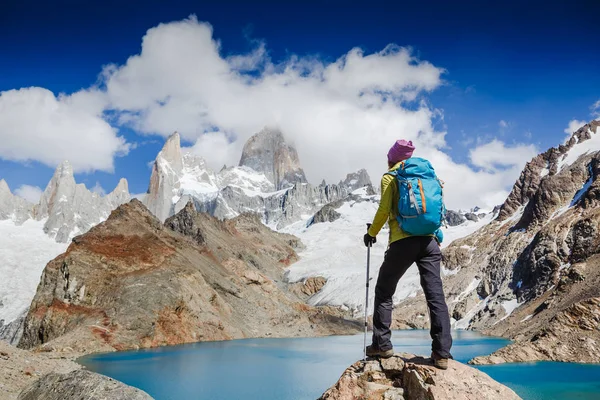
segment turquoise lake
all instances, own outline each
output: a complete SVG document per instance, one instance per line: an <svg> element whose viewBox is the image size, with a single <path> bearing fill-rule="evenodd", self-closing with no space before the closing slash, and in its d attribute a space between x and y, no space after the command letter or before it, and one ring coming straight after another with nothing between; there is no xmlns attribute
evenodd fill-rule
<svg viewBox="0 0 600 400"><path fill-rule="evenodd" d="M144 390L158 400L201 399L244 399L291 400L316 399L339 378L345 368L362 357L363 336L357 335L316 338L284 339L252 339L221 342L208 342L136 351L91 355L78 360L85 367ZM600 399L600 365L592 365L540 362L528 364L511 364L478 368L498 381L510 387L526 400L557 399ZM465 362L478 355L486 355L509 343L506 339L486 337L470 331L455 331L452 353L457 361ZM409 330L393 332L394 350L422 355L430 355L430 341L428 331Z"/></svg>

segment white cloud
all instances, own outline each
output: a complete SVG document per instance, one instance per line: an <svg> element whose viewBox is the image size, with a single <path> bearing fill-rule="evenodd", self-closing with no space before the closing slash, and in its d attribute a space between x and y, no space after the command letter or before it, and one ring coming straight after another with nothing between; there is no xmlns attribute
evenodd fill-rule
<svg viewBox="0 0 600 400"><path fill-rule="evenodd" d="M443 69L415 57L409 49L391 45L379 52L368 54L355 48L330 64L315 57L292 57L279 64L272 63L264 44L259 42L251 53L222 56L211 26L193 18L158 26L149 30L143 39L141 53L130 57L123 66L108 66L103 73L111 108L120 112L121 121L144 133L167 136L177 129L184 139L193 143L192 152L203 156L214 169L238 163L244 141L265 126L278 126L297 148L309 180L317 183L323 178L335 182L351 171L366 167L375 180L385 171L387 149L399 138L411 139L417 146L416 155L430 158L443 179L447 181L447 200L450 207L465 207L472 205L492 206L500 203L519 173L515 164L511 168L475 171L468 166L456 164L443 151L446 145L445 133L434 130L433 121L441 115L420 97L442 85Z"/></svg>
<svg viewBox="0 0 600 400"><path fill-rule="evenodd" d="M509 125L509 123L504 120L500 120L499 123L500 128L507 128Z"/></svg>
<svg viewBox="0 0 600 400"><path fill-rule="evenodd" d="M569 121L567 128L564 129L565 134L569 137L576 131L587 123L586 121L582 121L574 119L574 120Z"/></svg>
<svg viewBox="0 0 600 400"><path fill-rule="evenodd" d="M599 99L590 107L592 115L596 118L600 118L600 99Z"/></svg>
<svg viewBox="0 0 600 400"><path fill-rule="evenodd" d="M57 159L68 158L81 169L112 169L112 157L129 146L100 117L105 110L116 116L111 122L116 126L124 124L143 134L158 134L165 137L177 130L195 153L203 156L214 169L238 163L244 141L265 126L277 126L296 147L309 180L316 183L325 178L334 183L351 171L366 167L375 182L387 168L386 154L391 145L399 138L412 140L417 148L415 155L430 158L440 177L446 181L446 198L450 207L491 206L500 203L519 173L518 160L504 161L496 159L490 162L484 161L485 147L474 149L474 158L481 168L476 170L464 164L457 164L447 155L446 132L436 130L433 123L444 116L424 99L427 94L442 85L443 68L417 58L410 49L390 45L378 52L368 54L356 47L331 63L316 57L292 56L279 63L272 62L264 43L255 42L255 49L246 54L222 55L219 42L213 36L212 27L192 17L186 20L155 26L144 35L140 54L131 56L124 65L109 65L102 70L100 86L56 99L48 92L49 102L68 116L61 125L52 121L52 129L47 135L53 143L76 143L81 146L88 141L60 133L65 131L105 138L100 143L92 141L94 150L103 147L96 159L90 158L86 148L71 156L63 151ZM37 151L17 159L54 160L42 144L34 146ZM530 152L518 153L527 157L522 164L530 158ZM64 142L55 139L65 135Z"/></svg>
<svg viewBox="0 0 600 400"><path fill-rule="evenodd" d="M520 172L526 163L539 153L535 146L530 144L517 144L512 146L508 146L504 143L496 139L490 142L479 146L470 150L470 159L472 164L487 171L496 172L505 170L508 168L517 168Z"/></svg>
<svg viewBox="0 0 600 400"><path fill-rule="evenodd" d="M34 159L53 168L63 160L68 159L76 172L96 170L113 171L113 159L116 155L127 153L128 146L123 138L117 136L116 130L98 115L105 105L102 92L84 90L70 96L61 95L57 98L51 91L37 87L0 92L0 159L25 162Z"/></svg>
<svg viewBox="0 0 600 400"><path fill-rule="evenodd" d="M106 195L106 191L105 190L98 181L97 181L94 187L91 188L90 191L97 194L101 196L105 196Z"/></svg>
<svg viewBox="0 0 600 400"><path fill-rule="evenodd" d="M16 189L15 192L16 195L30 202L35 204L39 203L43 191L40 187L28 185L22 185Z"/></svg>

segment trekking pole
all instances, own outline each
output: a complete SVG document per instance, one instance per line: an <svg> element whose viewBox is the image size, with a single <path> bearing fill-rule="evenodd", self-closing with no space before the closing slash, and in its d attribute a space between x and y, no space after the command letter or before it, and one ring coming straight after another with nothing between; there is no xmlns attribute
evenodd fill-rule
<svg viewBox="0 0 600 400"><path fill-rule="evenodd" d="M367 333L368 329L368 325L367 321L368 317L368 312L369 290L369 284L370 262L370 258L371 242L367 247L367 258L366 281L366 295L365 306L364 329L364 347L363 345L364 353L364 360L366 361L367 357L366 353ZM367 233L371 225L370 223L367 223Z"/></svg>

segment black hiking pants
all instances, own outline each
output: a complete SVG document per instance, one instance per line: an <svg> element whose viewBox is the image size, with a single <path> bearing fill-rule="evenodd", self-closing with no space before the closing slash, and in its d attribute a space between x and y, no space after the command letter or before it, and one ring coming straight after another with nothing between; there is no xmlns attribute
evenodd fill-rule
<svg viewBox="0 0 600 400"><path fill-rule="evenodd" d="M392 349L390 325L392 321L393 296L399 280L413 263L417 264L420 276L420 282L425 295L429 310L430 322L430 333L432 340L432 350L442 357L449 358L452 341L448 308L445 300L440 273L441 263L441 251L434 237L415 236L393 242L386 251L384 261L380 269L375 291L375 308L373 318L373 345L383 351Z"/></svg>

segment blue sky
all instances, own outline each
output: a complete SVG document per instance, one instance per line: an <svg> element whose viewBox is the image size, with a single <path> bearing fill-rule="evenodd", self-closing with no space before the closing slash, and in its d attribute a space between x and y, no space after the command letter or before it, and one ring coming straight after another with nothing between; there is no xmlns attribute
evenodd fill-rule
<svg viewBox="0 0 600 400"><path fill-rule="evenodd" d="M450 156L454 163L466 165L476 172L487 168L489 173L499 174L512 169L497 185L506 187L523 164L505 164L498 170L473 162L470 156L473 149L497 140L507 152L516 145L515 154L531 154L523 149L530 143L540 150L562 143L565 136L564 130L572 119L587 121L593 118L591 106L600 99L600 52L597 47L600 4L596 1L572 1L559 3L510 1L495 5L484 2L462 2L460 6L446 2L359 2L337 1L273 2L220 2L206 5L201 2L163 1L42 2L9 0L0 5L0 92L29 87L46 88L56 95L63 93L70 95L100 82L99 91L105 83L98 79L104 65L113 64L121 68L129 57L140 53L141 41L147 30L160 24L183 20L192 14L213 26L212 37L220 42L219 54L224 58L251 53L262 46L275 67L295 56L305 60L317 59L324 65L334 62L357 46L367 55L379 52L391 43L412 49L412 56L441 70L440 81L432 90L423 82L414 101L403 101L402 109L418 110L425 103L432 114L430 122L437 132L446 132L444 145L432 144L422 137L423 146L435 147ZM107 108L101 115L129 145L128 155L123 156L117 143L113 147L114 172L102 166L77 173L76 179L91 188L97 183L109 192L122 176L128 179L132 194L146 191L150 172L148 166L162 146L167 131L179 129L175 114L171 129L167 126L126 124L117 119L129 111L120 106L117 111ZM0 152L0 176L14 189L24 184L44 188L53 172L52 162L35 151L25 151L14 137L27 137L31 124L0 127L0 137L8 148ZM246 137L255 126L239 123L213 126L227 137ZM308 178L317 182L324 176L316 176L325 166L317 165ZM228 161L235 158L240 146L223 151ZM197 138L191 133L183 135L188 146L192 146ZM58 143L65 140L58 131L49 131ZM37 119L36 110L30 109L25 119ZM301 150L310 148L300 143L300 157L312 162ZM199 137L206 128L205 123L193 131ZM355 156L346 168L360 166ZM160 76L156 77L147 85L160 85ZM14 114L7 105L0 112L0 121L2 112ZM47 151L62 152L61 145ZM341 174L337 170L328 175L335 177ZM263 76L260 70L247 73ZM203 51L196 47L188 51Z"/></svg>

